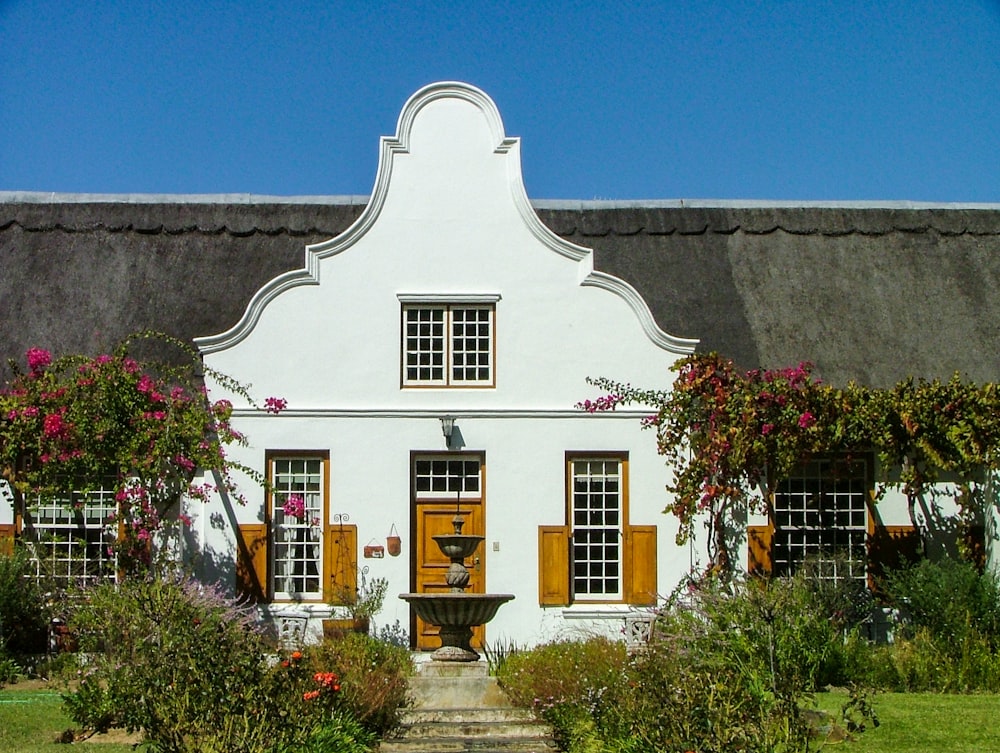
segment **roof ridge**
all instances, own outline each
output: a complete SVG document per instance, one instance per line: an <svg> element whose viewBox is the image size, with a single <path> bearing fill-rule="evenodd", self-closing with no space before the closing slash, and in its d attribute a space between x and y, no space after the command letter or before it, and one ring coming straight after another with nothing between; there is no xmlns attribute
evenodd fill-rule
<svg viewBox="0 0 1000 753"><path fill-rule="evenodd" d="M815 201L732 199L640 199L612 200L534 199L529 201L534 209L553 210L588 210L697 208L712 209L863 209L927 210L931 209L1000 211L1000 203L950 202L928 202L901 200L881 201ZM0 191L0 203L107 203L130 204L206 204L229 205L235 204L364 205L371 199L368 195L306 195L284 196L249 193L191 194L144 194L90 193L19 191Z"/></svg>

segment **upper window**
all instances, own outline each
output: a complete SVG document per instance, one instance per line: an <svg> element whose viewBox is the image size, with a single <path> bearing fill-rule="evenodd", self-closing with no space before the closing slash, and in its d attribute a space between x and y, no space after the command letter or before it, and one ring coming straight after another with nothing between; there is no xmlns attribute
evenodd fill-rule
<svg viewBox="0 0 1000 753"><path fill-rule="evenodd" d="M402 386L459 386L488 387L494 384L495 302L404 302L402 312Z"/></svg>

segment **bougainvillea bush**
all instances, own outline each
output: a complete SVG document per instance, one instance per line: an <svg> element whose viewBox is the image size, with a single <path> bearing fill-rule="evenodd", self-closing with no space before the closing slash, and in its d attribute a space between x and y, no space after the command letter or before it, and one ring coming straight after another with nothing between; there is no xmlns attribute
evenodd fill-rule
<svg viewBox="0 0 1000 753"><path fill-rule="evenodd" d="M165 511L183 495L205 499L214 487L191 484L196 469L212 469L230 498L243 501L230 473L235 466L226 456L225 445L246 441L231 425L232 405L226 400L211 401L200 382L197 354L178 340L152 333L140 333L126 340L111 353L90 357L73 355L53 360L49 352L35 347L26 353L26 370L11 361L14 377L0 392L0 472L27 501L41 497L67 498L67 491L89 492L111 481L117 498L119 532L117 550L119 568L128 574L149 564L151 537L161 528ZM128 354L132 343L155 337L166 341L188 356L182 366L137 361ZM249 399L245 387L226 376L212 373L214 379ZM270 412L280 411L285 401L269 397L264 406Z"/></svg>
<svg viewBox="0 0 1000 753"><path fill-rule="evenodd" d="M603 378L590 381L606 393L595 400L584 400L579 407L590 412L608 411L625 404L647 405L654 411L642 424L656 431L657 447L674 473L667 490L673 497L667 510L679 519L679 544L691 537L697 521L707 521L711 566L726 572L732 567L724 533L735 512L766 512L776 484L812 454L874 453L881 472L880 491L894 485L912 498L922 493L945 472L958 479L959 522L970 525L977 516L975 486L984 472L1000 470L1000 391L995 384L973 384L956 376L947 382L906 379L890 389L869 388L852 382L841 389L822 383L808 363L781 369L741 371L729 360L710 352L688 356L671 367L678 374L669 390L642 389Z"/></svg>

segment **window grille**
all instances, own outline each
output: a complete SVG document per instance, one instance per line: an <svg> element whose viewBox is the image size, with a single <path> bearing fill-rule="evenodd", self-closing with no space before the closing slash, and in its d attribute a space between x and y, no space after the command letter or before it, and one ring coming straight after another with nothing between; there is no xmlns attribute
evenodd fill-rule
<svg viewBox="0 0 1000 753"><path fill-rule="evenodd" d="M480 498L480 460L471 458L455 459L444 457L417 458L414 463L414 478L416 497L421 498L431 498L442 497L450 500L461 494L466 499Z"/></svg>
<svg viewBox="0 0 1000 753"><path fill-rule="evenodd" d="M869 484L868 463L864 460L824 460L809 462L797 473L781 482L775 494L774 575L792 575L804 562L813 567L817 577L829 580L855 579L864 580L866 573L867 500Z"/></svg>
<svg viewBox="0 0 1000 753"><path fill-rule="evenodd" d="M494 305L430 305L404 305L403 312L403 340L402 345L403 385L410 386L491 386L493 382L493 347Z"/></svg>
<svg viewBox="0 0 1000 753"><path fill-rule="evenodd" d="M49 586L64 588L87 585L105 579L116 580L116 560L112 548L117 538L117 525L113 517L117 510L113 481L107 481L97 490L87 492L73 491L63 496L40 498L24 512L24 538L31 555L35 579Z"/></svg>
<svg viewBox="0 0 1000 753"><path fill-rule="evenodd" d="M572 578L573 592L577 596L621 597L621 562L622 510L621 464L620 459L577 459L571 461L572 473Z"/></svg>
<svg viewBox="0 0 1000 753"><path fill-rule="evenodd" d="M325 510L323 462L322 458L294 457L272 458L272 501L274 594L279 599L322 598L322 574L323 526ZM298 516L286 514L285 505L293 495L303 500L302 515Z"/></svg>

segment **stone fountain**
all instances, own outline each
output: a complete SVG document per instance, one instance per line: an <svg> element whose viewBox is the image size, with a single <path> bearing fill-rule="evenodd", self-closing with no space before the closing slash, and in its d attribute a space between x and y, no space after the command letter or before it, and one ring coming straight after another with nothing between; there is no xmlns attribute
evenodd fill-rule
<svg viewBox="0 0 1000 753"><path fill-rule="evenodd" d="M437 594L417 593L399 594L400 598L413 606L418 616L426 622L439 627L442 646L432 653L431 658L436 661L449 662L470 662L479 660L479 655L470 645L473 627L487 623L494 617L502 604L515 598L513 594L490 594L464 593L470 581L470 575L463 561L473 554L483 540L483 536L461 534L464 519L459 511L452 520L455 533L432 536L442 553L451 560L445 579L450 588L450 592Z"/></svg>

